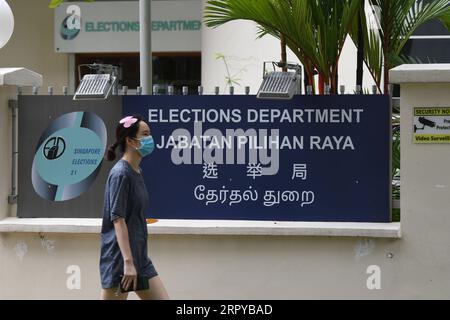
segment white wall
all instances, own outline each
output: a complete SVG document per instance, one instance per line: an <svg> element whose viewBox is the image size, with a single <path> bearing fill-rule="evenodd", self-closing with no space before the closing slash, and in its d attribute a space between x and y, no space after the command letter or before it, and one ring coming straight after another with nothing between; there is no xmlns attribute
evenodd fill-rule
<svg viewBox="0 0 450 320"><path fill-rule="evenodd" d="M68 85L68 76L69 70L67 54L58 54L54 52L54 27L53 10L48 8L49 0L7 0L13 12L15 19L15 27L13 35L10 41L5 47L0 50L0 67L24 67L43 75L44 81L40 94L47 94L47 86L55 86L55 92L61 92L62 86ZM24 91L25 94L31 92L30 87Z"/></svg>
<svg viewBox="0 0 450 320"><path fill-rule="evenodd" d="M232 76L239 79L240 86L235 86L235 92L241 94L245 92L245 86L250 86L252 94L256 94L262 81L263 61L281 61L281 50L279 41L271 36L266 36L260 39L256 39L257 28L255 23L247 21L234 21L214 29L203 25L202 32L202 83L206 93L213 93L215 86L221 86L221 92L225 92L227 72L223 61L215 58L217 53L223 54L228 58ZM348 36L339 63L339 85L346 85L346 93L353 93L356 82L356 46ZM375 84L366 67L364 68L364 88L370 89ZM288 49L288 61L299 63L297 57ZM207 0L202 0L205 5Z"/></svg>
<svg viewBox="0 0 450 320"><path fill-rule="evenodd" d="M239 79L240 86L235 85L235 94L243 94L245 91L245 86L250 86L252 95L257 92L262 81L264 61L281 61L281 49L279 41L272 37L267 36L260 39L256 40L256 35L257 29L254 23L246 21L234 21L214 29L202 25L202 84L205 94L210 94L214 92L214 86L220 86L222 94L225 92L227 72L224 62L216 59L216 54L220 54L225 55L232 79ZM299 62L293 53L289 49L287 61Z"/></svg>
<svg viewBox="0 0 450 320"><path fill-rule="evenodd" d="M150 236L149 245L150 255L172 299L330 299L334 298L375 299L386 297L410 297L415 294L407 290L408 286L418 287L413 282L407 283L398 280L399 264L396 255L393 260L386 257L388 251L398 252L396 241L341 238L234 236ZM98 299L100 294L100 281L98 267L100 237L93 235L69 235L45 234L42 240L38 234L0 234L0 299ZM382 290L368 290L366 286L366 267L375 263L382 267ZM69 265L78 265L81 269L81 290L68 290L65 284L69 276L66 272ZM438 297L448 292L448 279L439 284L438 280L428 292L420 292L420 296L431 296Z"/></svg>
<svg viewBox="0 0 450 320"><path fill-rule="evenodd" d="M357 50L355 45L350 37L348 36L345 43L343 51L342 51L339 63L339 85L346 85L346 93L353 93L355 89L356 81L356 72ZM368 91L372 93L372 86L376 84L366 66L364 63L363 84L363 88Z"/></svg>

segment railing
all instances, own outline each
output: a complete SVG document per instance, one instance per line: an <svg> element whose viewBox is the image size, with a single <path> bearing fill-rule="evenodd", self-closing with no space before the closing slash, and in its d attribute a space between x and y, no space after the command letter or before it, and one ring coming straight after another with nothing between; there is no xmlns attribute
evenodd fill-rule
<svg viewBox="0 0 450 320"><path fill-rule="evenodd" d="M347 92L347 88L344 84L339 87L339 95L352 94L378 94L379 92L377 86L372 86L371 90L363 92L360 86L356 86L351 92ZM153 87L153 95L175 95L175 86L169 84L168 86L155 84ZM130 90L129 86L123 86L121 90L112 94L115 95L130 95L131 93L137 95L142 95L142 87L138 87L134 90ZM182 95L189 95L193 93L189 91L189 86L182 86L181 91ZM47 95L54 95L55 90L55 86L49 86L47 89ZM69 89L67 86L63 86L60 92L65 96L69 95ZM228 86L228 95L235 95L236 91L234 86ZM198 85L196 95L204 95L204 87ZM324 89L324 95L331 95L331 86L326 85ZM313 95L313 86L306 86L306 95ZM214 90L211 94L220 95L220 87L215 85ZM243 95L250 95L250 87L245 85ZM40 88L36 87L32 87L32 95L38 95ZM399 107L399 98L393 98L393 106ZM18 87L18 94L22 95L22 88Z"/></svg>

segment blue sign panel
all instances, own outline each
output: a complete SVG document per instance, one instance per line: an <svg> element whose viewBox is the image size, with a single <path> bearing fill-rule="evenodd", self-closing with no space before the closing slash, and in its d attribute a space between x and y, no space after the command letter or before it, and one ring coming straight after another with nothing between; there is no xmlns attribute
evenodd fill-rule
<svg viewBox="0 0 450 320"><path fill-rule="evenodd" d="M148 216L164 219L219 219L240 220L390 222L390 106L388 97L375 95L365 96L296 96L293 100L285 101L258 100L253 96L124 96L123 115L141 114L148 120L156 145L156 151L141 163L150 197Z"/></svg>

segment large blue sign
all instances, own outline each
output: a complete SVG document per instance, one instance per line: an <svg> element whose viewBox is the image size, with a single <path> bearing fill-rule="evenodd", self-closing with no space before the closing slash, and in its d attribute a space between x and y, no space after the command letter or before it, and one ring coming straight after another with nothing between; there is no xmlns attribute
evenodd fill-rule
<svg viewBox="0 0 450 320"><path fill-rule="evenodd" d="M306 221L390 222L390 146L391 142L389 97L376 95L364 96L349 95L345 96L297 96L291 101L258 100L253 96L130 96L124 97L123 115L140 114L147 118L157 147L154 153L141 163L150 195L149 216L164 219L220 219L243 220Z"/></svg>

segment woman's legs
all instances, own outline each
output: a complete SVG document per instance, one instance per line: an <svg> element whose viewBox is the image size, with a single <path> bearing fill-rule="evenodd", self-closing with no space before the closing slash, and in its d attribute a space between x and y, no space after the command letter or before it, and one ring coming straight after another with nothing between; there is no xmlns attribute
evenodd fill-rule
<svg viewBox="0 0 450 320"><path fill-rule="evenodd" d="M170 299L166 290L159 276L157 276L150 279L149 280L149 290L140 291L136 291L137 296L142 300L168 300Z"/></svg>
<svg viewBox="0 0 450 320"><path fill-rule="evenodd" d="M102 289L101 298L101 300L127 300L128 294L129 293L120 293L116 294L117 292L117 288L112 288L110 289Z"/></svg>

